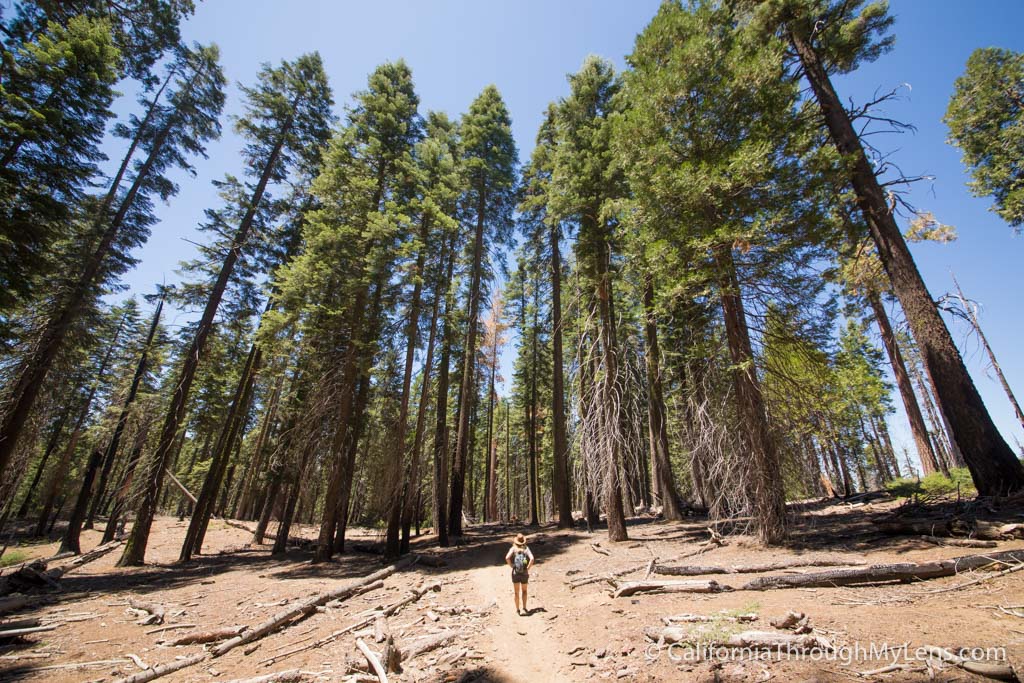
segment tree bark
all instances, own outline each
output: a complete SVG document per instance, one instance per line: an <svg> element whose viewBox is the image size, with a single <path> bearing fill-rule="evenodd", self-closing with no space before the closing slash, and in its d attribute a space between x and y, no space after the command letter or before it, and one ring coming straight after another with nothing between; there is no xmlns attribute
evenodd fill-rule
<svg viewBox="0 0 1024 683"><path fill-rule="evenodd" d="M234 395L215 447L207 474L191 516L190 523L179 556L179 562L188 562L193 554L200 554L203 542L217 495L220 490L230 456L240 432L245 422L251 400L254 380L262 360L262 349L255 341L251 346L237 384Z"/></svg>
<svg viewBox="0 0 1024 683"><path fill-rule="evenodd" d="M746 432L745 439L751 451L751 460L747 470L747 482L755 509L756 525L760 540L767 545L778 544L786 536L785 497L782 485L780 460L767 423L767 417L761 390L754 366L753 354L731 245L722 244L715 247L715 257L719 272L720 297L726 329L727 342L733 366L732 371L737 408Z"/></svg>
<svg viewBox="0 0 1024 683"><path fill-rule="evenodd" d="M887 352L899 392L903 402L923 470L926 475L939 469L928 435L928 431L913 389L904 359L898 345L881 297L876 293L871 293L868 298L885 347Z"/></svg>
<svg viewBox="0 0 1024 683"><path fill-rule="evenodd" d="M428 244L430 227L429 221L425 216L420 222L420 244L413 274L414 282L409 311L409 318L406 325L406 342L402 388L395 442L395 468L386 538L386 548L385 553L388 558L395 558L401 553L401 540L400 536L405 497L409 495L410 487L419 485L412 477L414 465L410 463L409 481L403 486L405 466L406 437L415 353L419 343L419 327L421 303L424 276L423 271ZM416 474L418 478L418 463L415 464Z"/></svg>
<svg viewBox="0 0 1024 683"><path fill-rule="evenodd" d="M560 248L560 231L558 225L553 225L549 231L552 326L551 342L552 346L552 391L553 457L552 483L554 503L558 516L558 528L572 528L574 524L572 515L571 488L568 465L569 453L566 422L565 405L563 344L563 320L561 306L561 288L562 270Z"/></svg>
<svg viewBox="0 0 1024 683"><path fill-rule="evenodd" d="M476 369L477 333L482 281L486 196L485 188L479 187L473 251L473 260L467 310L467 327L463 355L463 368L459 394L458 423L456 435L456 446L451 471L450 501L448 518L449 534L457 537L462 535L462 517L467 457L470 446L470 424L476 397Z"/></svg>
<svg viewBox="0 0 1024 683"><path fill-rule="evenodd" d="M643 302L645 317L645 329L646 351L645 356L648 386L648 405L649 439L651 463L656 495L661 499L664 519L676 521L683 519L682 505L677 491L672 471L669 450L669 441L660 365L660 353L657 332L657 320L654 308L654 288L652 275L647 271L644 276Z"/></svg>
<svg viewBox="0 0 1024 683"><path fill-rule="evenodd" d="M857 204L866 220L877 251L903 309L939 398L940 409L950 422L956 444L963 455L980 495L1004 495L1024 488L1024 469L995 426L964 364L959 352L926 287L886 201L885 194L864 151L859 138L831 82L825 67L810 41L811 21L803 21L798 27L794 21L787 27L789 40L800 60L833 141L840 153L849 159L850 179L855 191Z"/></svg>

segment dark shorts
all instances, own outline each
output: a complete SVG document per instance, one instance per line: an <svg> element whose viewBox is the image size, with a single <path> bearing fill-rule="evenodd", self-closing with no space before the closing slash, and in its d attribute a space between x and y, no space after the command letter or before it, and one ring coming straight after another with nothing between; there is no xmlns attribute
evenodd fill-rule
<svg viewBox="0 0 1024 683"><path fill-rule="evenodd" d="M512 582L515 584L528 584L529 576L528 572L518 573L514 571L512 573Z"/></svg>

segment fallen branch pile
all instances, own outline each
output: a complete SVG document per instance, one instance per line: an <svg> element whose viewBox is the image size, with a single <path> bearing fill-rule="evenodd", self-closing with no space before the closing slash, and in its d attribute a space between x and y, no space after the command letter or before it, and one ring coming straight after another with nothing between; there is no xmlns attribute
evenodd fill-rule
<svg viewBox="0 0 1024 683"><path fill-rule="evenodd" d="M405 606L419 600L425 594L432 591L439 591L441 587L440 582L434 582L412 590L408 595L381 610L374 610L365 617L358 621L334 632L316 641L275 655L261 661L260 664L269 665L298 653L321 647L334 641L339 637L347 633L356 631L375 623L380 619L392 616Z"/></svg>
<svg viewBox="0 0 1024 683"><path fill-rule="evenodd" d="M317 608L330 602L344 600L365 591L367 586L378 585L380 580L415 563L418 558L414 555L410 555L395 563L341 587L315 595L275 615L266 621L251 627L245 627L236 635L210 650L170 662L150 667L146 670L118 680L117 683L144 683L191 666L211 658L219 657L242 645L258 640L280 628L292 626L308 616L317 612Z"/></svg>

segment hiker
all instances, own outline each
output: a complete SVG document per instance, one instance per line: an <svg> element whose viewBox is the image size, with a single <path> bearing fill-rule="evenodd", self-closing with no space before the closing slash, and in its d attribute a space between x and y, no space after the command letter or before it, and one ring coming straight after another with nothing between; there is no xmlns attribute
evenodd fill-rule
<svg viewBox="0 0 1024 683"><path fill-rule="evenodd" d="M518 533L515 538L511 547L505 556L505 561L512 570L512 579L514 590L516 610L518 615L524 616L529 614L527 605L529 570L534 565L534 557L527 544L523 533ZM520 593L521 597L522 610L520 608Z"/></svg>

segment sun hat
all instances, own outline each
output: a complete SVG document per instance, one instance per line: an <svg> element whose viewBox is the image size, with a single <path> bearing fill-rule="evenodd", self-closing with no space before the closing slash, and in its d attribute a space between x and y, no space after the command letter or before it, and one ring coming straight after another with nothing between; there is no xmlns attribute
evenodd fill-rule
<svg viewBox="0 0 1024 683"><path fill-rule="evenodd" d="M526 547L526 541L525 537L522 533L518 533L514 540L514 545L521 547Z"/></svg>

